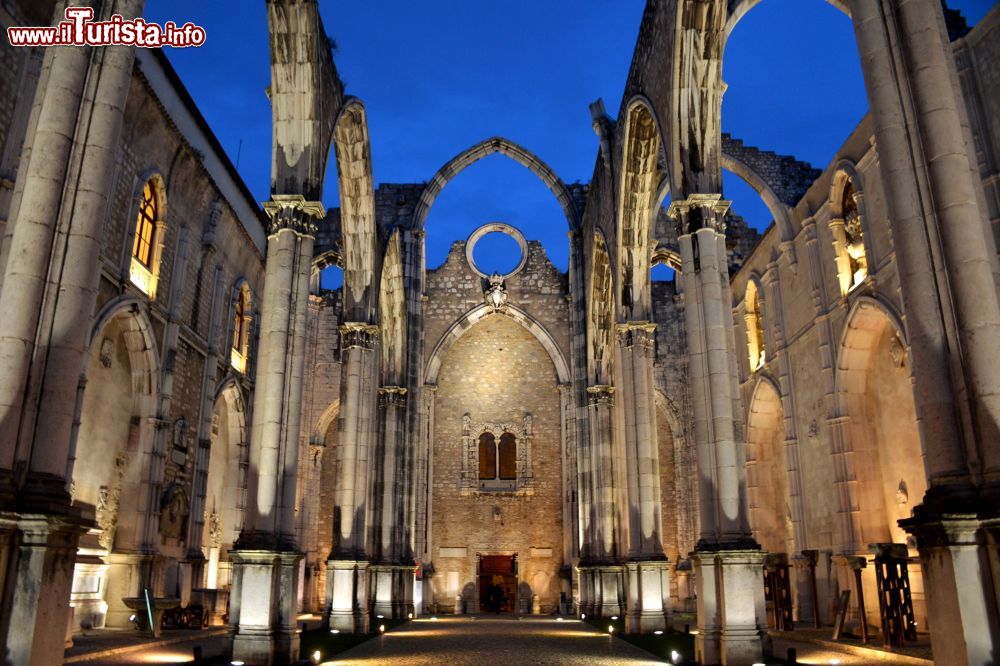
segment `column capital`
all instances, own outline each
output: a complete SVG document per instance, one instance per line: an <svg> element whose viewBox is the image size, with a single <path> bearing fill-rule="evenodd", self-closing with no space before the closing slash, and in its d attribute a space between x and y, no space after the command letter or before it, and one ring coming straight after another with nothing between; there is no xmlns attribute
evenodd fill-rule
<svg viewBox="0 0 1000 666"><path fill-rule="evenodd" d="M615 387L608 385L593 385L586 388L588 396L588 402L593 405L604 403L611 405L614 403L613 396L615 391Z"/></svg>
<svg viewBox="0 0 1000 666"><path fill-rule="evenodd" d="M317 233L317 220L322 219L326 214L326 210L321 202L306 200L304 196L296 194L280 195L275 193L269 201L262 203L263 207L270 220L267 231L269 235L273 235L285 229L289 229L302 235L313 236Z"/></svg>
<svg viewBox="0 0 1000 666"><path fill-rule="evenodd" d="M393 386L385 386L378 389L379 404L382 406L393 406L400 407L405 405L407 398L407 390L405 387Z"/></svg>
<svg viewBox="0 0 1000 666"><path fill-rule="evenodd" d="M720 233L725 233L725 216L731 205L731 201L723 199L721 194L690 194L687 199L672 202L668 210L668 215L679 223L681 235L692 233L703 228L711 228Z"/></svg>
<svg viewBox="0 0 1000 666"><path fill-rule="evenodd" d="M379 333L379 327L376 325L357 322L346 322L339 326L339 331L341 336L343 348L354 347L359 347L367 349L373 349L377 340Z"/></svg>
<svg viewBox="0 0 1000 666"><path fill-rule="evenodd" d="M630 348L637 346L644 348L653 348L655 337L656 324L646 321L632 321L616 324L616 333L618 344L624 348Z"/></svg>

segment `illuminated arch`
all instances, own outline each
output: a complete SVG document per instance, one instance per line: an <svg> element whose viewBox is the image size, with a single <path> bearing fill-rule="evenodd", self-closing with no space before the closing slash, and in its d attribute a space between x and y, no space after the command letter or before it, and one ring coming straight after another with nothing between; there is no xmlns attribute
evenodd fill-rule
<svg viewBox="0 0 1000 666"><path fill-rule="evenodd" d="M728 16L725 28L725 34L727 39L739 21L762 0L728 0ZM850 17L851 13L847 0L825 0L830 4Z"/></svg>
<svg viewBox="0 0 1000 666"><path fill-rule="evenodd" d="M515 161L534 173L554 194L566 217L570 229L579 228L579 216L573 199L564 183L548 165L532 152L514 142L502 137L492 137L465 150L454 157L440 169L425 186L413 215L415 229L423 229L431 207L439 194L450 181L462 171L476 162L490 155L498 153Z"/></svg>
<svg viewBox="0 0 1000 666"><path fill-rule="evenodd" d="M425 373L425 384L436 384L443 359L454 344L477 323L490 316L497 315L509 317L518 323L533 335L546 351L554 364L559 384L568 384L571 380L570 368L563 354L553 336L539 321L523 310L509 304L502 310L495 312L490 305L482 304L471 309L450 326L435 346L429 357Z"/></svg>
<svg viewBox="0 0 1000 666"><path fill-rule="evenodd" d="M648 249L660 197L665 193L661 186L663 173L662 165L663 145L661 128L651 105L644 97L638 96L631 99L625 108L625 127L621 171L617 233L617 269L620 315L623 321L650 319L650 259Z"/></svg>
<svg viewBox="0 0 1000 666"><path fill-rule="evenodd" d="M591 265L586 329L588 349L589 381L595 384L611 384L611 366L613 353L614 317L614 278L605 239L602 233L597 230L594 237L592 261Z"/></svg>
<svg viewBox="0 0 1000 666"><path fill-rule="evenodd" d="M369 133L365 108L362 101L349 97L339 112L334 129L334 144L337 163L342 227L341 232L342 260L344 268L345 315L352 321L369 321L372 307L370 292L373 286L376 226L372 166Z"/></svg>
<svg viewBox="0 0 1000 666"><path fill-rule="evenodd" d="M403 382L406 337L405 328L406 316L403 269L401 255L399 231L397 229L388 241L382 265L379 292L379 318L382 379L385 385L397 385Z"/></svg>

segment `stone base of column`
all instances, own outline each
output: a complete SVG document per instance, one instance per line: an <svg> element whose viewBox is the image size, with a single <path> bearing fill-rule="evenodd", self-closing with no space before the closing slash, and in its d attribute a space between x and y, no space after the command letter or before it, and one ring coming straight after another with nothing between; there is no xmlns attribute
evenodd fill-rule
<svg viewBox="0 0 1000 666"><path fill-rule="evenodd" d="M69 605L77 545L80 537L89 527L88 521L78 516L22 515L6 521L0 529L9 537L5 560L7 574L4 583L0 615L5 621L0 627L0 645L4 646L3 663L43 666L62 663L71 611Z"/></svg>
<svg viewBox="0 0 1000 666"><path fill-rule="evenodd" d="M230 611L230 623L233 633L232 659L250 664L284 665L293 663L298 659L300 638L297 629L297 595L301 553L283 551L233 550L231 554L233 570L233 584Z"/></svg>
<svg viewBox="0 0 1000 666"><path fill-rule="evenodd" d="M696 579L698 632L695 643L697 662L704 665L721 664L728 666L748 666L762 661L763 645L762 639L766 626L763 580L763 564L766 553L758 549L699 549L692 554Z"/></svg>
<svg viewBox="0 0 1000 666"><path fill-rule="evenodd" d="M106 581L107 589L105 600L108 605L106 620L106 626L110 628L129 628L133 626L129 618L136 612L124 604L123 599L142 597L144 588L148 587L153 597L163 596L160 584L162 568L153 556L139 553L126 553L114 552L102 557L108 566Z"/></svg>
<svg viewBox="0 0 1000 666"><path fill-rule="evenodd" d="M991 573L991 558L995 558L1000 540L1000 518L982 519L975 515L921 516L900 521L901 527L916 537L923 575L929 626L935 661L945 661L950 664L991 664L996 658L996 646L1000 644L1000 619L997 614L997 582Z"/></svg>
<svg viewBox="0 0 1000 666"><path fill-rule="evenodd" d="M608 564L579 566L579 570L581 578L581 592L584 588L584 582L587 580L589 599L580 611L588 617L603 618L625 615L626 586L625 581L625 569L623 565Z"/></svg>
<svg viewBox="0 0 1000 666"><path fill-rule="evenodd" d="M658 630L663 631L668 628L669 602L669 561L664 560L634 561L626 564L628 591L625 629L627 633L651 633Z"/></svg>
<svg viewBox="0 0 1000 666"><path fill-rule="evenodd" d="M326 600L324 614L324 623L330 630L335 629L345 633L367 633L369 629L369 563L361 560L339 560L331 559L327 561L326 592Z"/></svg>
<svg viewBox="0 0 1000 666"><path fill-rule="evenodd" d="M386 618L405 619L414 612L412 596L415 570L415 566L378 564L368 566L368 576L374 591L373 613L377 616L381 615Z"/></svg>

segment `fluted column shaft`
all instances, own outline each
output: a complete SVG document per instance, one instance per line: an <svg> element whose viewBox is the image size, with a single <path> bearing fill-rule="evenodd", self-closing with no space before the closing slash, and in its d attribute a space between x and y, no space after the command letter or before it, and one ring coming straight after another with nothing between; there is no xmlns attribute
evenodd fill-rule
<svg viewBox="0 0 1000 666"><path fill-rule="evenodd" d="M261 303L261 323L255 386L256 398L253 413L250 449L254 489L251 493L241 543L245 547L266 546L270 548L294 550L296 544L295 511L305 344L305 328L313 247L315 238L315 221L325 214L321 204L307 201L298 195L276 195L264 207L272 219L269 231L264 290Z"/></svg>

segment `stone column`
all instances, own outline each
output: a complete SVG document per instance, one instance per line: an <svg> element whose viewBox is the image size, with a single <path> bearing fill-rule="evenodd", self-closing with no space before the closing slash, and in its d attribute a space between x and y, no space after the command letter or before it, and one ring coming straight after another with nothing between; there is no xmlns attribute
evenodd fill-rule
<svg viewBox="0 0 1000 666"><path fill-rule="evenodd" d="M341 409L342 427L338 444L339 473L334 511L333 548L327 564L327 596L325 614L328 625L343 632L367 632L368 568L369 491L370 455L376 395L375 377L378 360L376 353L378 326L349 321L340 327L342 352Z"/></svg>
<svg viewBox="0 0 1000 666"><path fill-rule="evenodd" d="M764 555L750 533L746 502L746 480L739 457L742 437L735 382L737 374L723 218L730 204L717 195L694 195L671 204L670 215L679 222L683 285L694 418L694 436L697 445L701 527L700 538L692 557L697 579L698 634L696 638L696 658L702 663L749 664L760 660L762 652L760 623L763 619L764 604L762 570Z"/></svg>
<svg viewBox="0 0 1000 666"><path fill-rule="evenodd" d="M6 645L5 657L10 663L38 665L61 662L68 621L68 601L77 539L93 516L84 517L71 507L66 485L79 382L100 277L99 258L102 231L115 172L124 107L132 73L134 50L123 47L100 48L63 47L46 49L28 125L4 242L0 329L0 504L12 522L10 539L0 558L9 562L0 597L0 645ZM122 0L106 4L103 14L120 13L128 19L142 14L142 0Z"/></svg>
<svg viewBox="0 0 1000 666"><path fill-rule="evenodd" d="M587 388L588 397L589 445L590 454L588 464L591 471L593 493L591 515L593 540L591 545L589 558L581 563L581 576L594 578L592 588L596 595L591 599L589 612L597 616L619 615L623 613L619 600L624 598L624 588L619 586L622 581L621 568L616 566L620 556L619 547L616 541L616 511L612 444L614 423L614 386L596 385ZM618 571L618 575L609 575L610 570Z"/></svg>
<svg viewBox="0 0 1000 666"><path fill-rule="evenodd" d="M621 385L624 413L626 468L628 476L629 518L630 522L628 552L629 565L626 628L629 633L646 633L666 628L666 616L669 606L663 604L664 596L661 584L667 583L666 597L669 601L668 567L662 544L661 498L657 438L654 402L653 355L655 339L655 324L641 321L617 325L617 338L621 361Z"/></svg>
<svg viewBox="0 0 1000 666"><path fill-rule="evenodd" d="M232 553L234 576L233 595L235 611L229 621L234 629L233 658L251 663L284 664L298 658L299 644L296 622L301 554L295 536L295 508L305 344L305 326L316 221L326 215L322 205L298 195L275 195L263 205L270 218L256 378L256 400L253 412L250 447L251 474L244 528Z"/></svg>
<svg viewBox="0 0 1000 666"><path fill-rule="evenodd" d="M1000 346L1000 308L996 290L997 260L993 238L980 205L980 184L972 175L973 158L966 142L968 119L962 99L952 49L947 37L940 3L933 0L857 2L852 15L871 106L906 319L916 406L930 488L912 518L900 523L918 538L935 655L947 655L950 664L979 664L991 661L1000 638L1000 622L996 608L997 591L983 532L976 535L975 521L995 517L1000 490L1000 379L994 357ZM970 462L978 472L974 480L970 474Z"/></svg>
<svg viewBox="0 0 1000 666"><path fill-rule="evenodd" d="M375 613L394 618L403 618L413 610L407 606L403 595L408 571L410 575L408 588L412 591L412 572L414 568L411 563L403 562L403 526L400 519L403 514L402 480L400 476L403 464L405 435L404 428L407 399L407 389L396 386L387 386L378 389L379 431L382 452L381 461L381 491L378 532L373 557L381 566L369 568L373 575Z"/></svg>

